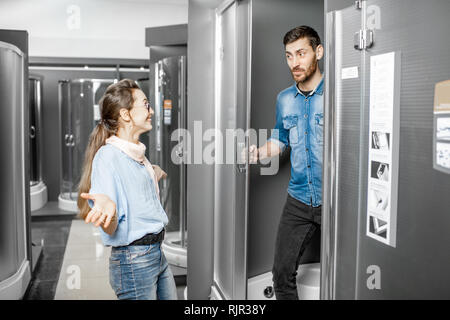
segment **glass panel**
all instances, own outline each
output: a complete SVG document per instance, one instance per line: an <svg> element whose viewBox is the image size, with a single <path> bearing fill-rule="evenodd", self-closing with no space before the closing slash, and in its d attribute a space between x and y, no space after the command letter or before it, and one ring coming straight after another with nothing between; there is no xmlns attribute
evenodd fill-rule
<svg viewBox="0 0 450 320"><path fill-rule="evenodd" d="M357 10L353 7L335 12L335 24L329 37L335 45L332 55L335 78L331 80L329 107L336 113L333 119L335 157L331 158L335 176L331 204L334 209L335 220L334 285L334 299L428 299L449 297L450 275L446 271L450 265L450 257L447 253L450 236L447 229L450 224L449 206L450 176L433 168L433 125L434 91L436 83L449 80L450 68L450 43L446 39L450 24L447 14L450 9L450 3L441 1L374 0L364 1L362 10ZM371 62L377 55L395 52L394 71L393 110L399 113L399 121L392 132L397 134L397 151L390 135L392 152L398 154L398 185L389 186L392 193L391 201L397 201L395 207L397 223L395 245L391 246L366 235L370 221L367 216L368 163L369 147L369 120L376 118L369 112L375 83L371 77ZM360 16L366 27L373 31L373 46L363 51L353 50L353 36L361 27ZM385 99L389 92L387 88L378 96ZM359 66L357 74L348 68Z"/></svg>
<svg viewBox="0 0 450 320"><path fill-rule="evenodd" d="M60 183L61 197L66 200L70 200L72 196L73 185L72 170L72 159L73 145L71 115L70 86L69 81L59 81L59 98L60 110L61 154L61 181Z"/></svg>
<svg viewBox="0 0 450 320"><path fill-rule="evenodd" d="M22 202L24 196L21 191L23 163L21 150L22 144L20 140L24 136L21 132L23 125L21 117L22 113L23 72L21 57L11 50L4 47L0 43L0 100L3 106L0 127L0 145L3 150L8 150L8 152L3 152L0 168L0 174L2 178L0 181L2 192L0 202L1 207L0 214L0 281L7 279L17 271L20 262L23 257L19 257L19 245L23 244L23 240L18 241L18 236L23 235L23 230L18 233L23 227L23 225L18 225L18 221L24 223L23 219L18 219L19 215L23 215L25 209Z"/></svg>
<svg viewBox="0 0 450 320"><path fill-rule="evenodd" d="M99 101L109 85L113 83L113 80L99 80L83 79L81 80L73 80L60 83L61 118L62 158L62 170L61 195L64 199L76 201L77 197L77 190L81 175L82 166L84 161L84 156L90 135L96 123L100 118L100 111L98 105Z"/></svg>
<svg viewBox="0 0 450 320"><path fill-rule="evenodd" d="M234 271L234 225L235 183L235 169L233 164L222 164L218 161L226 162L225 146L216 142L215 186L214 233L214 280L228 300L233 298L234 285L233 281ZM236 4L234 3L220 15L218 35L220 39L216 48L217 61L216 70L217 84L216 129L224 135L226 129L236 129L236 58L235 54L236 46Z"/></svg>
<svg viewBox="0 0 450 320"><path fill-rule="evenodd" d="M41 178L41 170L40 147L40 102L40 89L41 82L37 79L31 77L29 80L29 108L30 142L30 186L36 185L40 182Z"/></svg>
<svg viewBox="0 0 450 320"><path fill-rule="evenodd" d="M330 295L337 299L353 299L355 294L355 284L358 216L358 204L359 176L360 132L361 72L361 54L359 50L354 49L353 41L355 32L359 31L361 24L361 12L353 6L336 12L327 21L334 20L333 28L328 28L327 40L330 41L329 56L326 61L331 60L329 74L334 77L329 79L331 86L326 108L326 114L332 114L330 125L334 133L332 139L333 147L328 148L332 153L325 156L324 163L331 162L332 172L327 174L329 180L323 183L331 186L333 194L327 196L332 201L330 205L332 209L331 217L335 223L331 231L333 256L330 270L327 270L329 276L333 277ZM329 261L324 257L323 262ZM325 202L323 208L327 208Z"/></svg>
<svg viewBox="0 0 450 320"><path fill-rule="evenodd" d="M178 157L173 151L181 151L177 148L179 136L173 136L175 130L186 127L186 123L182 120L182 103L185 99L185 85L180 82L186 80L181 78L181 74L180 65L181 57L169 57L158 62L159 87L158 85L160 124L161 149L158 153L158 159L161 166L167 173L168 177L160 181L161 193L161 201L166 212L169 218L169 223L166 228L167 232L174 232L171 243L180 246L185 245L181 238L181 224L185 210L182 201L182 184L184 171L182 169L183 164L172 161L172 153Z"/></svg>

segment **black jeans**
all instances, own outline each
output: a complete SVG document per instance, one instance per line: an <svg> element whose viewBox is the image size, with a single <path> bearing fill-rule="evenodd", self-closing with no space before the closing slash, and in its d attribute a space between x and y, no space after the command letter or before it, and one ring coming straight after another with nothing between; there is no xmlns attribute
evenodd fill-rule
<svg viewBox="0 0 450 320"><path fill-rule="evenodd" d="M272 269L275 294L277 300L298 300L298 295L296 281L296 277L300 259L316 230L320 230L321 218L321 206L317 207L312 207L303 203L288 195L279 224L276 241L273 271Z"/></svg>

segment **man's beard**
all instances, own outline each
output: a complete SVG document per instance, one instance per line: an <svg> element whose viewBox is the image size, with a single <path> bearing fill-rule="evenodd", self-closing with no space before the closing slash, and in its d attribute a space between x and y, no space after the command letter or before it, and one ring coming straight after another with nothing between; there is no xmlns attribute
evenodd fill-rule
<svg viewBox="0 0 450 320"><path fill-rule="evenodd" d="M297 68L291 69L291 73L294 80L297 84L299 83L303 83L309 80L314 73L315 73L318 66L318 62L317 59L314 59L314 60L309 67L303 74L299 76L295 76L294 73L296 71L304 71L303 69Z"/></svg>

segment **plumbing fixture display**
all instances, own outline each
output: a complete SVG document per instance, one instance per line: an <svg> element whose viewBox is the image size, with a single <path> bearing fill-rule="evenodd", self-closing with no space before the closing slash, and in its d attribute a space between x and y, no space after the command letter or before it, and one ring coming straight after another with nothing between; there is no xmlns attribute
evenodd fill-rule
<svg viewBox="0 0 450 320"><path fill-rule="evenodd" d="M115 80L101 79L75 79L73 80L59 80L59 87L60 134L60 146L61 150L60 157L61 170L60 175L60 194L58 198L58 204L60 209L66 212L71 213L78 212L77 204L78 190L78 185L80 180L85 151L88 143L89 137L93 129L100 119L99 101L108 87Z"/></svg>

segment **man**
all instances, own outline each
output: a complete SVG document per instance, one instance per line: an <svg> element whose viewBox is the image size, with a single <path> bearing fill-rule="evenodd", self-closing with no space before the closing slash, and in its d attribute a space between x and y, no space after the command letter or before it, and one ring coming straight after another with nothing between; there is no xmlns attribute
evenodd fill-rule
<svg viewBox="0 0 450 320"><path fill-rule="evenodd" d="M249 146L249 162L253 163L262 159L279 155L286 147L290 146L291 176L288 189L288 195L279 224L276 241L273 274L274 288L277 299L298 299L296 283L296 276L300 258L316 230L320 229L321 218L323 143L323 78L317 62L323 57L323 47L316 31L308 26L299 26L286 33L283 40L285 48L287 63L291 71L295 84L281 92L277 97L276 112L276 123L274 132L266 144L258 149L255 145Z"/></svg>

